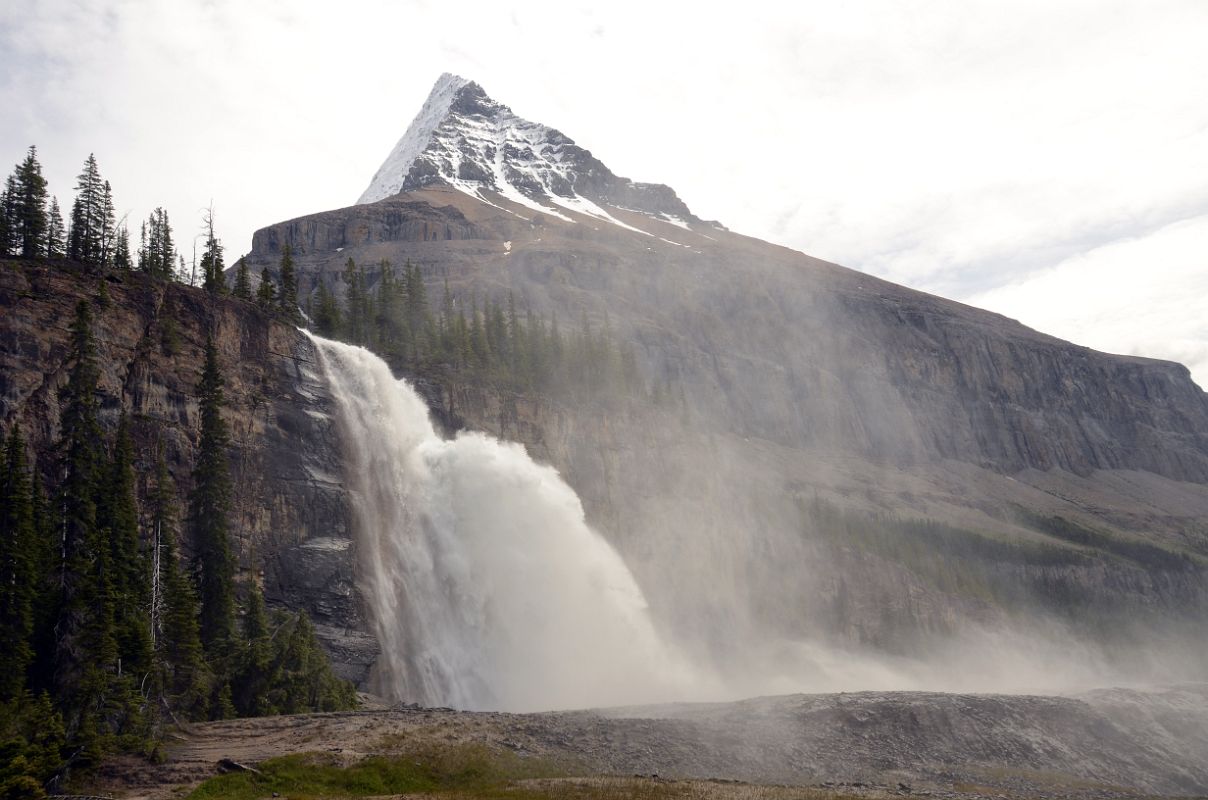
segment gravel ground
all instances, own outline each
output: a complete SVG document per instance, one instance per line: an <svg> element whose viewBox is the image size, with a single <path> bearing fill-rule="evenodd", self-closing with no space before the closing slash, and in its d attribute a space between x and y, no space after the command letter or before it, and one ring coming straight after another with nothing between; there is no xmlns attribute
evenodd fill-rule
<svg viewBox="0 0 1208 800"><path fill-rule="evenodd" d="M127 797L170 798L214 773L221 758L249 764L292 752L329 752L351 761L368 755L436 744L481 743L520 754L564 761L578 771L646 780L691 779L717 797L739 796L731 783L700 783L700 779L721 779L749 784L807 787L868 796L929 795L936 797L1065 797L1208 796L1208 683L1141 690L1101 690L1071 697L890 692L779 696L716 704L680 704L573 712L520 714L405 708L229 721L194 725L176 733L166 749L167 763L153 765L131 758L114 759L101 771L97 788Z"/></svg>

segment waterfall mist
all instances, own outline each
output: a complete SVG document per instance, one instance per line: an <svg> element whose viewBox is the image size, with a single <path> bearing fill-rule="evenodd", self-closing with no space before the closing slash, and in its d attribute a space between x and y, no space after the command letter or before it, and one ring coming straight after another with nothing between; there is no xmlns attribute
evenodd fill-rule
<svg viewBox="0 0 1208 800"><path fill-rule="evenodd" d="M703 681L655 631L642 592L615 549L587 525L580 500L552 468L532 461L521 446L471 432L444 440L431 425L426 404L406 382L394 378L385 362L365 349L312 337L320 354L345 439L363 591L370 605L382 651L378 664L378 691L394 699L469 709L536 710L669 700L703 688Z"/></svg>

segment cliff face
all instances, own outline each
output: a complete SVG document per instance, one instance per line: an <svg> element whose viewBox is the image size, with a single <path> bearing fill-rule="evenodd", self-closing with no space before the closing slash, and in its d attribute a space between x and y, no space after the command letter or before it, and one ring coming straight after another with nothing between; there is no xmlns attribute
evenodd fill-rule
<svg viewBox="0 0 1208 800"><path fill-rule="evenodd" d="M269 602L308 611L345 676L360 680L377 653L374 640L360 633L364 619L347 553L351 545L339 443L328 415L330 402L315 372L313 348L303 335L235 300L210 298L199 290L149 281L137 275L98 276L71 265L50 266L25 262L0 262L0 419L5 427L18 422L39 457L39 467L52 486L55 468L52 446L58 435L59 391L68 378L69 327L78 300L93 302L103 425L112 432L123 409L131 417L141 494L154 474L156 452L162 452L178 489L182 514L187 505L199 425L196 393L207 332L214 336L224 374L234 487L233 544L243 580L261 580ZM192 556L188 535L182 541L184 558ZM102 282L107 301L98 299Z"/></svg>
<svg viewBox="0 0 1208 800"><path fill-rule="evenodd" d="M555 464L583 499L589 518L620 549L666 628L700 639L708 651L743 646L711 639L719 629L789 636L823 628L849 641L886 645L892 625L913 619L911 630L939 632L1079 607L1081 625L1120 595L1119 613L1205 608L1203 559L1208 556L1208 399L1180 364L1100 353L1032 331L1007 318L914 291L702 223L684 227L612 207L608 212L637 231L584 216L562 221L494 196L487 203L449 189L429 188L373 203L304 217L258 231L249 263L274 269L283 243L295 247L307 287L322 279L339 292L338 272L350 256L374 278L379 261L418 263L435 298L446 283L458 298L513 295L539 314L609 326L635 346L644 378L670 398L661 405L610 405L588 398L561 403L438 380L420 385L445 427L481 429L525 443L536 458ZM854 513L934 520L1014 548L1042 547L1036 560L1013 561L1015 550L976 553L965 566L977 578L958 586L937 578L935 567L956 544L909 532L902 534L930 558L906 565L887 541L821 543L800 505L816 499ZM1176 558L1128 551L1125 543L1145 541ZM1066 520L1078 534L1036 522Z"/></svg>
<svg viewBox="0 0 1208 800"><path fill-rule="evenodd" d="M377 262L411 260L422 266L435 294L446 278L456 294L498 295L510 291L535 310L575 321L585 311L597 326L607 319L621 336L636 342L650 380L673 383L705 425L799 447L820 447L898 462L949 458L999 471L1061 468L1084 476L1097 469L1138 469L1181 481L1208 483L1208 398L1180 364L1104 354L1040 334L1006 318L907 289L774 246L704 226L691 230L632 216L651 236L613 226L535 217L528 221L459 193L431 190L302 218L258 231L249 260L255 267L274 266L283 243L300 252L308 289L319 274L338 287L337 269L351 256L372 273Z"/></svg>

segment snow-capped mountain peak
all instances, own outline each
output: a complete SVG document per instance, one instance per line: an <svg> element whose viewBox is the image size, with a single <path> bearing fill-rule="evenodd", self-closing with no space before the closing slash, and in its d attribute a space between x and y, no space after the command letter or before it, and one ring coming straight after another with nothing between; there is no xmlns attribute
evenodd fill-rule
<svg viewBox="0 0 1208 800"><path fill-rule="evenodd" d="M536 211L574 221L563 212L575 212L630 228L607 211L609 206L638 212L682 226L699 221L668 186L640 183L614 175L604 164L559 131L518 117L506 106L490 98L478 84L447 72L439 78L422 108L357 202L362 204L375 202L405 191L415 191L431 185L446 185L491 203L501 197Z"/></svg>

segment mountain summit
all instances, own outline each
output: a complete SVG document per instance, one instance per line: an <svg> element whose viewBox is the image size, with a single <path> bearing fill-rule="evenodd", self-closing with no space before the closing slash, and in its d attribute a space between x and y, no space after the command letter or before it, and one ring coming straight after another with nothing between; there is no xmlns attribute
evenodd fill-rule
<svg viewBox="0 0 1208 800"><path fill-rule="evenodd" d="M488 96L479 84L446 72L438 79L423 107L358 200L358 204L372 203L397 194L442 184L491 203L499 198L572 222L567 210L627 227L607 211L607 206L638 212L681 225L699 221L669 186L640 183L616 175L588 151L554 128L520 118L507 107Z"/></svg>

